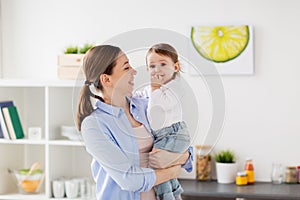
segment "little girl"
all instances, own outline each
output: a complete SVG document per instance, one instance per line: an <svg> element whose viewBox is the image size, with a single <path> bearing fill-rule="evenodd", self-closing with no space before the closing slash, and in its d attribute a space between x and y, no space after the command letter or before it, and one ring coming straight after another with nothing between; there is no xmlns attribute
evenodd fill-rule
<svg viewBox="0 0 300 200"><path fill-rule="evenodd" d="M169 44L160 43L153 46L147 51L146 59L147 67L150 73L151 79L151 89L147 111L147 115L152 131L154 138L153 153L157 149L161 149L178 153L182 153L186 151L190 144L190 137L185 123L182 118L181 100L184 94L184 90L180 81L179 73L180 69L180 65L178 59L178 55L175 49ZM157 199L170 200L181 199L181 194L183 190L176 178L158 185L155 188Z"/></svg>

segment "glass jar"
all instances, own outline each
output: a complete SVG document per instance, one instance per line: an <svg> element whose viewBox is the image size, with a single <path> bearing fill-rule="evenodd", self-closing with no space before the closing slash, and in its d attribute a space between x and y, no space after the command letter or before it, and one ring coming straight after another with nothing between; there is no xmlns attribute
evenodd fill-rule
<svg viewBox="0 0 300 200"><path fill-rule="evenodd" d="M283 181L283 169L282 164L275 162L272 164L272 168L271 177L272 183L277 184L281 184Z"/></svg>
<svg viewBox="0 0 300 200"><path fill-rule="evenodd" d="M211 180L211 157L209 153L209 152L211 149L211 147L209 146L196 146L197 153L196 156L196 179L202 181L207 181Z"/></svg>
<svg viewBox="0 0 300 200"><path fill-rule="evenodd" d="M236 178L236 185L247 185L248 181L247 180L247 175L245 171L241 172L238 172Z"/></svg>
<svg viewBox="0 0 300 200"><path fill-rule="evenodd" d="M288 183L297 183L298 179L297 177L298 173L297 172L297 168L294 166L288 166L287 168L286 166L285 177L285 182Z"/></svg>

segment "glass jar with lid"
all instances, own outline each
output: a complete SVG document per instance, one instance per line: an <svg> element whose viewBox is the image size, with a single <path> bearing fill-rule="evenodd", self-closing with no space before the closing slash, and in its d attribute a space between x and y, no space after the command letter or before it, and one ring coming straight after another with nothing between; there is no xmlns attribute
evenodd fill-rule
<svg viewBox="0 0 300 200"><path fill-rule="evenodd" d="M285 182L288 183L297 183L297 167L295 166L287 166L285 172Z"/></svg>
<svg viewBox="0 0 300 200"><path fill-rule="evenodd" d="M248 181L247 179L247 175L245 171L240 171L242 172L237 172L236 181L236 185L247 185Z"/></svg>
<svg viewBox="0 0 300 200"><path fill-rule="evenodd" d="M211 180L211 156L210 154L211 146L202 146L198 145L197 147L196 145L196 179L202 181L207 181Z"/></svg>

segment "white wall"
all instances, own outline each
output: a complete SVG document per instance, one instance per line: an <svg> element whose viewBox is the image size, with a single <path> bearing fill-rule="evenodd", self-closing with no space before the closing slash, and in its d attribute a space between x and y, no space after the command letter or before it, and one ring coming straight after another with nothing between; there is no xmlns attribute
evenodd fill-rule
<svg viewBox="0 0 300 200"><path fill-rule="evenodd" d="M46 1L36 0L2 0L3 28L3 77L8 78L37 78L52 79L56 77L57 57L69 43L81 45L85 42L93 42L99 44L118 34L135 29L146 28L160 28L174 31L189 36L190 26L194 25L245 24L250 24L254 26L255 60L255 76L224 76L223 81L226 97L226 119L222 135L215 149L231 148L236 151L241 168L245 158L249 156L254 159L257 180L269 181L272 161L278 161L286 165L300 165L300 154L298 150L300 138L300 105L300 80L297 75L300 71L298 58L300 42L300 29L298 20L300 16L300 0L285 0L191 0L187 1L171 0L154 0L150 1L134 0L125 1L83 0L51 0ZM199 99L200 118L204 121L202 129L206 129L210 112L207 99L207 91L200 91L197 95ZM191 82L196 81L198 77L190 77ZM198 85L192 89L199 90ZM194 143L201 143L200 139Z"/></svg>

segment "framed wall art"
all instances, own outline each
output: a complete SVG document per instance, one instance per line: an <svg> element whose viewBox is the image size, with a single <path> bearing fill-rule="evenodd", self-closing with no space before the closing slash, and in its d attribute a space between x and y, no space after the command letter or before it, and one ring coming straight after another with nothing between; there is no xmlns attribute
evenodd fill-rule
<svg viewBox="0 0 300 200"><path fill-rule="evenodd" d="M199 56L200 61L208 66L215 67L217 71L220 75L254 75L254 66L253 27L249 25L241 25L239 26L193 26L191 29L190 37L193 48L191 50L194 55L196 51L197 56Z"/></svg>

